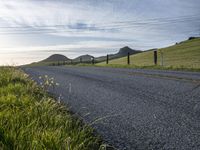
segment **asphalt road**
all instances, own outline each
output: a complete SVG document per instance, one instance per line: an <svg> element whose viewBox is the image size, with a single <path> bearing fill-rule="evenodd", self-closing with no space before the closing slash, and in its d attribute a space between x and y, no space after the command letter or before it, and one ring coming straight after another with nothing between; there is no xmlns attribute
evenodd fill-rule
<svg viewBox="0 0 200 150"><path fill-rule="evenodd" d="M200 73L168 71L145 70L135 69L121 69L107 68L85 67L32 67L28 68L23 68L25 72L31 75L33 79L39 82L38 76L47 75L54 78L60 84L53 92L55 95L60 96L62 101L69 105L72 111L76 113L88 123L93 126L96 130L104 139L106 141L119 149L126 149L130 150L139 149L165 149L196 150L200 150Z"/></svg>

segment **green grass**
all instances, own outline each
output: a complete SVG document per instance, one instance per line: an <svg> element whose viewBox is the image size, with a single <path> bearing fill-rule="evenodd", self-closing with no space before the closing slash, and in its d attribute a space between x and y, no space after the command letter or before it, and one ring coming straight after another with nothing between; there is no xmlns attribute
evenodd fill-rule
<svg viewBox="0 0 200 150"><path fill-rule="evenodd" d="M94 136L94 132L93 129L83 123L71 114L65 106L57 102L47 94L44 90L37 86L35 82L29 79L28 76L21 71L15 68L11 67L0 67L0 149L13 149L26 150L33 149L37 150L44 149L55 150L59 149L74 150L95 150L99 148L101 142L99 137Z"/></svg>
<svg viewBox="0 0 200 150"><path fill-rule="evenodd" d="M40 62L32 63L24 66L31 66L29 67L40 66L54 66L63 65L64 62L62 61L54 61L50 62ZM69 62L68 61L68 63L69 63Z"/></svg>
<svg viewBox="0 0 200 150"><path fill-rule="evenodd" d="M192 40L188 40L184 42L179 43L179 44L164 48L158 50L158 65L160 65L161 51L163 52L164 56L164 67L153 67L154 68L158 68L158 69L162 68L167 69L173 68L171 69L183 69L188 70L186 69L193 70L199 70L200 68L200 38L197 38ZM131 64L130 66L135 67L143 67L152 68L152 66L154 66L153 57L153 51L147 51L145 52L130 56L130 60ZM116 59L109 61L109 64L115 66L126 66L127 61L127 57L123 57L123 58ZM103 62L96 65L102 66L106 66L106 62Z"/></svg>
<svg viewBox="0 0 200 150"><path fill-rule="evenodd" d="M187 68L182 66L178 67L169 66L169 67L157 65L147 66L142 66L130 65L124 64L126 65L120 64L95 64L97 65L93 65L93 66L98 67L104 67L119 68L127 68L142 69L147 69L166 70L182 71L198 72L200 72L200 68ZM75 66L80 66L84 67L88 66L92 66L92 65L77 65Z"/></svg>

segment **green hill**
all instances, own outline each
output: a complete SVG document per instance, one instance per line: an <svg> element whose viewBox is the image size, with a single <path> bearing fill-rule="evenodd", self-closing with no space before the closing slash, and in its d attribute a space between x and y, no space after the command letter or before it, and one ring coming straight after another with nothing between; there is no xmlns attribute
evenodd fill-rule
<svg viewBox="0 0 200 150"><path fill-rule="evenodd" d="M115 59L120 58L125 56L129 53L131 55L136 54L141 52L142 51L132 49L127 46L126 46L122 48L117 52L119 53L113 54L109 54L109 59ZM96 57L95 60L97 62L101 62L106 61L107 56L99 56L101 57Z"/></svg>
<svg viewBox="0 0 200 150"><path fill-rule="evenodd" d="M49 57L42 61L43 62L51 62L64 61L69 61L70 59L63 55L59 54L55 54L50 56Z"/></svg>
<svg viewBox="0 0 200 150"><path fill-rule="evenodd" d="M91 62L91 61L94 57L90 55L86 54L88 55L83 55L78 57L72 60L74 61L72 62L79 63L80 61L85 62Z"/></svg>
<svg viewBox="0 0 200 150"><path fill-rule="evenodd" d="M164 64L165 67L184 68L191 68L200 69L200 38L192 38L192 39L185 41L169 47L158 49L158 65L162 64L161 63L161 51L163 52ZM153 50L149 50L141 53L130 56L130 61L131 65L140 66L152 66L154 65L153 58ZM116 59L109 61L109 64L114 65L126 65L127 63L127 57L121 57L123 58ZM104 65L107 63L105 62L102 62L97 65Z"/></svg>
<svg viewBox="0 0 200 150"><path fill-rule="evenodd" d="M28 65L31 66L42 66L57 65L62 65L68 63L72 62L70 61L72 60L67 57L63 55L59 54L54 54L45 59L41 61L37 62L35 62Z"/></svg>

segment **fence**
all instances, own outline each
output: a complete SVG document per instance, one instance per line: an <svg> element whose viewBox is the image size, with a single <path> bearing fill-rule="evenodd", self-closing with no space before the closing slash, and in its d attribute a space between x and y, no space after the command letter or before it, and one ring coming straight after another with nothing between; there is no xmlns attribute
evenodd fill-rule
<svg viewBox="0 0 200 150"><path fill-rule="evenodd" d="M69 65L85 64L90 64L94 65L94 64L102 62L106 62L106 64L109 64L109 61L114 59L121 58L119 57L110 57L110 55L108 55L104 58L106 59L98 60L94 58L96 57L91 58L91 60L86 60L84 61L80 56L79 60L75 60L63 61L54 62L51 64L50 65L54 66ZM157 51L156 48L153 52L153 57L154 65L157 65L158 61ZM130 55L131 57L131 55L128 51L126 58L127 56L127 65L130 65L131 63ZM161 63L162 67L164 63L163 60L163 54L161 51Z"/></svg>

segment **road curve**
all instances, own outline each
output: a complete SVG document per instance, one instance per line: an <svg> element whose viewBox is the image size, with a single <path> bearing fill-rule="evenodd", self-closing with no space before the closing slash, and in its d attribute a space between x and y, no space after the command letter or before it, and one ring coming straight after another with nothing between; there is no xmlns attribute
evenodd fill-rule
<svg viewBox="0 0 200 150"><path fill-rule="evenodd" d="M31 76L35 81L39 82L39 76L43 75L47 75L54 78L60 84L58 88L51 92L58 96L61 95L62 101L69 105L72 111L76 113L88 123L95 128L98 133L109 143L122 150L147 149L168 149L195 150L200 149L200 73L169 71L146 70L136 69L119 69L111 68L89 67L26 67L22 69Z"/></svg>

